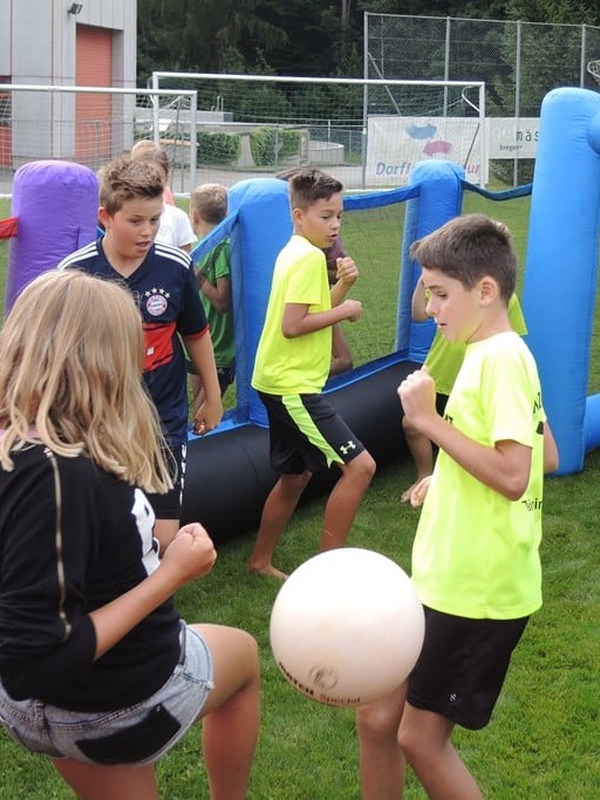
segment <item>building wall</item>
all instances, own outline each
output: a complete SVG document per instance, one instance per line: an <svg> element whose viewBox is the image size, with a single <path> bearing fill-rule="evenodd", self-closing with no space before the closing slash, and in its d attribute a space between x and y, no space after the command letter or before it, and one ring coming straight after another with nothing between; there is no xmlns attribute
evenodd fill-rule
<svg viewBox="0 0 600 800"><path fill-rule="evenodd" d="M11 32L11 8L13 0L0 0L0 20L2 21L0 25L0 80L11 74L11 49L10 44L11 40L10 36Z"/></svg>
<svg viewBox="0 0 600 800"><path fill-rule="evenodd" d="M67 13L72 0L0 0L0 20L10 20L10 25L0 26L0 75L13 84L67 86L88 85L131 88L136 86L136 44L137 0L82 0L82 10L78 15ZM14 167L33 158L77 158L91 164L89 157L91 142L84 148L76 143L79 114L88 119L93 101L89 93L84 100L71 93L45 91L21 91L12 93L12 157ZM107 120L112 108L109 95L93 95L102 119ZM108 146L121 150L128 134L111 123L111 141L119 144ZM128 96L118 101L120 119L135 108L135 96ZM103 68L96 71L86 68L85 64L95 58Z"/></svg>

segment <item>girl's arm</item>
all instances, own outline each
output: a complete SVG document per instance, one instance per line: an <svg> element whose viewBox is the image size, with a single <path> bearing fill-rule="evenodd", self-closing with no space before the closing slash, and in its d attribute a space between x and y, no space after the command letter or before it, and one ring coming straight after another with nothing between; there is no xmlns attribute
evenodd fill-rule
<svg viewBox="0 0 600 800"><path fill-rule="evenodd" d="M169 598L180 588L190 582L207 574L215 563L217 555L212 541L203 527L198 523L192 523L181 528L165 552L158 568L139 584L124 594L89 614L95 630L96 638L96 646L95 659L100 658L155 609Z"/></svg>

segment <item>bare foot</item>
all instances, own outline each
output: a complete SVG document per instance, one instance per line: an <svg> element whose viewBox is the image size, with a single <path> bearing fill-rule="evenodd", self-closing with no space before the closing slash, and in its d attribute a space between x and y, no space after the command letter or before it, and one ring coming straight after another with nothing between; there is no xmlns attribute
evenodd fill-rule
<svg viewBox="0 0 600 800"><path fill-rule="evenodd" d="M412 484L401 494L400 499L400 503L406 503L410 501L412 491L413 491L420 481L421 479L419 478Z"/></svg>
<svg viewBox="0 0 600 800"><path fill-rule="evenodd" d="M284 581L287 579L288 575L274 567L273 565L269 564L267 565L258 567L248 566L248 572L278 579L279 580Z"/></svg>

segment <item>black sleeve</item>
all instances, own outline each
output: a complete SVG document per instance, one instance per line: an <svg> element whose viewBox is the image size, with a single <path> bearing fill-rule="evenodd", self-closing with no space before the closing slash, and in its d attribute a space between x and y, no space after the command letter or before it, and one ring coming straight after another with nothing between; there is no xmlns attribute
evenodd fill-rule
<svg viewBox="0 0 600 800"><path fill-rule="evenodd" d="M93 560L99 516L93 488L94 468L86 458L57 458L40 446L16 456L16 470L0 475L0 674L7 692L16 699L43 697L48 689L63 686L90 669L94 659L96 644L95 631L86 609L86 574L89 563Z"/></svg>

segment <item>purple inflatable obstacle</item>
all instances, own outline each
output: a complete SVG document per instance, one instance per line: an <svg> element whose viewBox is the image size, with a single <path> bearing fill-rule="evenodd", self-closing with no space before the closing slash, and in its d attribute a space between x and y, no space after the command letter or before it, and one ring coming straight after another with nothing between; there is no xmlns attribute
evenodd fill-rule
<svg viewBox="0 0 600 800"><path fill-rule="evenodd" d="M90 168L74 163L55 160L29 162L17 170L14 177L11 214L18 219L18 236L10 242L5 304L5 313L9 311L15 299L24 286L39 274L49 269L55 268L62 258L96 238L98 199L98 183L96 175Z"/></svg>

